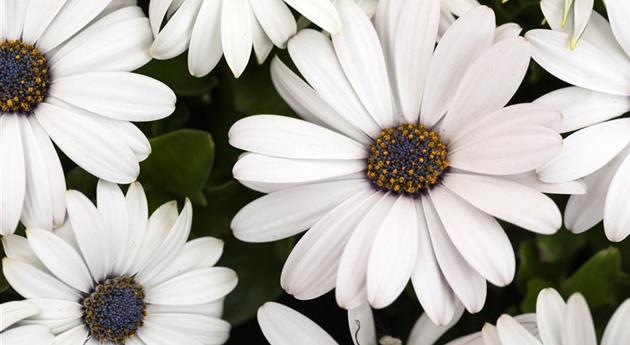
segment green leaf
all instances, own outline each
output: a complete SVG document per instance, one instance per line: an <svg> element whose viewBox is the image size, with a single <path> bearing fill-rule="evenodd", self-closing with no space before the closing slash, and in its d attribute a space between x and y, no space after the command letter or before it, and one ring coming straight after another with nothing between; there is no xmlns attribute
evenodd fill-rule
<svg viewBox="0 0 630 345"><path fill-rule="evenodd" d="M523 313L531 313L535 312L536 308L536 304L539 292L543 289L553 286L549 281L539 278L534 278L527 282L526 290L526 294L521 304L521 309Z"/></svg>
<svg viewBox="0 0 630 345"><path fill-rule="evenodd" d="M139 179L142 183L146 183L177 196L182 196L194 197L201 191L211 170L214 159L214 145L211 135L204 131L197 130L183 129L150 139L153 153L141 165L141 174Z"/></svg>
<svg viewBox="0 0 630 345"><path fill-rule="evenodd" d="M573 234L566 230L562 230L553 235L538 235L536 239L541 261L551 263L555 263L565 261L570 261L580 250L584 248L586 242L584 237Z"/></svg>
<svg viewBox="0 0 630 345"><path fill-rule="evenodd" d="M137 70L136 72L144 75L149 76L161 81L167 85L177 94L183 96L197 96L209 92L217 85L217 81L212 75L201 78L197 78L190 75L187 65L187 54L182 54L175 58L167 60L158 60L154 59L146 65Z"/></svg>
<svg viewBox="0 0 630 345"><path fill-rule="evenodd" d="M567 295L578 292L582 293L589 303L590 307L596 307L604 305L612 305L616 303L616 286L620 278L623 274L621 270L621 255L617 248L612 247L601 251L595 255L582 266L569 278L562 283L562 291Z"/></svg>

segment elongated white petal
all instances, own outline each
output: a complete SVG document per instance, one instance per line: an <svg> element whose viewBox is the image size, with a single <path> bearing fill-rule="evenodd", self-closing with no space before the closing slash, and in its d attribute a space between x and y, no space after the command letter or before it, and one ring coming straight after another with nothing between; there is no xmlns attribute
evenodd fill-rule
<svg viewBox="0 0 630 345"><path fill-rule="evenodd" d="M223 1L221 20L221 28L222 46L226 60L236 79L242 74L246 67L250 58L253 43L251 17L250 13L252 10L248 0L234 0L230 1Z"/></svg>
<svg viewBox="0 0 630 345"><path fill-rule="evenodd" d="M124 195L119 187L112 183L101 180L98 181L97 188L97 202L98 210L104 223L104 230L109 233L109 242L101 244L108 250L108 255L112 260L112 267L116 273L122 273L122 263L128 239L129 225L129 219L127 207Z"/></svg>
<svg viewBox="0 0 630 345"><path fill-rule="evenodd" d="M151 50L152 56L157 59L169 59L177 56L182 53L188 48L192 33L195 21L203 0L187 0L182 5L155 38ZM155 25L153 29L155 30Z"/></svg>
<svg viewBox="0 0 630 345"><path fill-rule="evenodd" d="M329 0L283 0L288 4L312 22L332 34L338 34L342 29L342 24L339 15L332 4Z"/></svg>
<svg viewBox="0 0 630 345"><path fill-rule="evenodd" d="M219 62L223 54L223 49L221 43L221 17L222 1L204 1L201 6L191 34L188 56L188 66L190 74L197 77L202 77L208 74Z"/></svg>
<svg viewBox="0 0 630 345"><path fill-rule="evenodd" d="M582 295L578 293L571 296L567 302L567 306L565 310L564 321L562 327L562 338L563 344L586 345L597 345L597 341L592 316L586 301Z"/></svg>
<svg viewBox="0 0 630 345"><path fill-rule="evenodd" d="M281 276L281 285L288 293L302 300L311 299L321 296L334 288L339 260L350 237L357 226L377 199L377 193L368 189L358 193L338 206L319 221L304 235L293 249L283 268Z"/></svg>
<svg viewBox="0 0 630 345"><path fill-rule="evenodd" d="M606 122L583 129L571 135L565 139L560 153L554 158L539 169L539 177L545 182L564 182L583 177L592 173L602 167L609 162L630 143L630 136L626 135L630 129L630 119L619 119Z"/></svg>
<svg viewBox="0 0 630 345"><path fill-rule="evenodd" d="M22 35L28 10L29 1L2 1L3 10L7 12L2 14L3 38L15 40L20 39ZM29 43L35 43L34 41Z"/></svg>
<svg viewBox="0 0 630 345"><path fill-rule="evenodd" d="M361 190L369 189L368 184L361 180L348 180L344 181L324 182L305 185L278 191L262 197L252 202L241 209L231 222L231 227L234 232L235 237L248 242L267 242L282 239L294 235L311 227L335 207Z"/></svg>
<svg viewBox="0 0 630 345"><path fill-rule="evenodd" d="M562 334L563 320L565 316L565 312L566 304L558 292L550 287L541 291L538 295L536 307L537 325L542 340L544 344L555 345L562 345Z"/></svg>
<svg viewBox="0 0 630 345"><path fill-rule="evenodd" d="M55 342L55 338L48 328L40 325L29 325L8 330L0 334L0 340L3 344L20 345L29 345L33 344L44 345L51 345Z"/></svg>
<svg viewBox="0 0 630 345"><path fill-rule="evenodd" d="M481 210L496 217L537 233L553 234L562 226L562 216L556 204L550 198L535 190L515 182L493 177L458 173L449 173L443 181L444 185L459 196Z"/></svg>
<svg viewBox="0 0 630 345"><path fill-rule="evenodd" d="M160 28L169 8L174 0L152 0L149 4L149 17L153 35L157 36L160 30Z"/></svg>
<svg viewBox="0 0 630 345"><path fill-rule="evenodd" d="M290 345L295 344L296 339L300 339L300 343L306 345L337 345L336 341L315 323L301 314L289 308L277 303L269 302L259 308L257 316L260 327L267 340L272 345Z"/></svg>
<svg viewBox="0 0 630 345"><path fill-rule="evenodd" d="M543 193L556 194L583 195L587 193L587 184L582 180L578 180L561 183L545 183L541 181L535 171L531 171L526 173L514 175L503 176L502 178L508 179L529 187Z"/></svg>
<svg viewBox="0 0 630 345"><path fill-rule="evenodd" d="M18 1L18 3L28 3L28 7L26 13L22 35L22 41L34 43L38 40L46 28L55 17L66 2L66 0L30 0L28 1Z"/></svg>
<svg viewBox="0 0 630 345"><path fill-rule="evenodd" d="M0 118L0 161L2 164L0 167L0 208L2 211L2 216L0 220L0 235L12 234L16 228L21 215L25 198L26 184L25 160L24 157L23 140L21 134L18 115L12 114L3 114Z"/></svg>
<svg viewBox="0 0 630 345"><path fill-rule="evenodd" d="M513 39L519 36L522 31L522 27L516 23L506 23L497 27L495 33L494 42L495 44L504 40Z"/></svg>
<svg viewBox="0 0 630 345"><path fill-rule="evenodd" d="M453 193L442 187L432 189L430 193L433 202L443 224L453 244L470 265L489 281L498 286L505 286L513 280L516 266L514 252L507 236L498 222L491 216L477 209Z"/></svg>
<svg viewBox="0 0 630 345"><path fill-rule="evenodd" d="M586 40L582 40L575 50L567 49L568 33L537 29L529 31L525 36L532 46L532 56L534 60L555 76L571 84L592 90L607 93L626 96L630 95L630 70L626 70L623 65L618 64L616 59L605 51L598 48Z"/></svg>
<svg viewBox="0 0 630 345"><path fill-rule="evenodd" d="M630 56L630 29L627 24L627 15L630 11L630 4L623 0L607 0L606 3L607 13L610 20L610 26L618 42L623 48L628 56Z"/></svg>
<svg viewBox="0 0 630 345"><path fill-rule="evenodd" d="M277 46L284 49L288 40L291 37L297 32L297 25L292 13L283 0L264 0L260 1L252 0L248 0L253 10L257 20L262 27L267 37Z"/></svg>
<svg viewBox="0 0 630 345"><path fill-rule="evenodd" d="M185 333L177 332L168 328L162 327L155 323L148 323L139 329L137 337L147 345L176 344L199 345L205 345L193 337ZM92 342L85 345L98 345L97 340Z"/></svg>
<svg viewBox="0 0 630 345"><path fill-rule="evenodd" d="M230 331L230 323L220 319L202 315L198 315L187 313L157 313L148 315L145 319L145 324L152 327L167 329L190 337L204 344L223 344L228 340Z"/></svg>
<svg viewBox="0 0 630 345"><path fill-rule="evenodd" d="M135 273L148 265L155 255L160 246L162 245L179 216L176 201L172 201L162 205L155 210L149 218L145 236L143 237L141 245L135 257L131 270Z"/></svg>
<svg viewBox="0 0 630 345"><path fill-rule="evenodd" d="M536 100L535 103L540 104L547 105L557 110L562 112L562 120L558 130L562 132L568 132L614 118L630 111L630 98L626 96L621 96L602 93L578 87L568 87L548 93Z"/></svg>
<svg viewBox="0 0 630 345"><path fill-rule="evenodd" d="M56 334L66 330L70 327L74 327L78 324L80 324L84 312L83 307L79 302L59 299L29 299L29 303L31 303L37 307L39 311L38 314L24 321L25 324L38 324L45 325L50 328L52 332Z"/></svg>
<svg viewBox="0 0 630 345"><path fill-rule="evenodd" d="M214 267L190 271L152 287L146 289L146 296L145 301L152 304L175 305L195 305L214 301L223 297L233 290L237 283L237 278L235 272L229 269L221 267Z"/></svg>
<svg viewBox="0 0 630 345"><path fill-rule="evenodd" d="M530 333L512 317L508 315L502 315L497 322L497 327L499 336L503 345L542 345L540 341L535 336Z"/></svg>
<svg viewBox="0 0 630 345"><path fill-rule="evenodd" d="M124 272L128 272L132 274L136 273L139 268L137 257L147 233L148 213L148 208L147 199L141 184L136 181L129 186L126 196L127 212L129 218L128 227L129 231L128 238L125 250L125 256L121 267ZM133 264L137 266L132 270Z"/></svg>
<svg viewBox="0 0 630 345"><path fill-rule="evenodd" d="M605 199L604 220L604 228L608 239L615 242L619 242L625 239L630 233L630 185L628 182L628 177L630 174L630 156L627 156L618 168L613 177L608 188L608 192Z"/></svg>
<svg viewBox="0 0 630 345"><path fill-rule="evenodd" d="M210 237L202 237L186 243L177 257L165 266L154 279L155 282L161 282L176 276L176 275L185 273L195 269L213 266L219 259L223 251L223 241Z"/></svg>
<svg viewBox="0 0 630 345"><path fill-rule="evenodd" d="M403 195L399 197L383 220L372 245L367 268L367 290L369 303L376 308L383 308L393 303L407 285L417 261L418 241L418 230L416 208L413 199Z"/></svg>
<svg viewBox="0 0 630 345"><path fill-rule="evenodd" d="M626 300L621 306L619 306L610 320L607 325L601 343L603 345L611 345L628 343L630 340L630 330L627 326L627 321L630 317L630 300Z"/></svg>
<svg viewBox="0 0 630 345"><path fill-rule="evenodd" d="M87 328L83 325L79 325L71 329L56 335L55 340L55 345L67 345L84 344L88 336L88 332ZM129 341L128 344L132 344Z"/></svg>
<svg viewBox="0 0 630 345"><path fill-rule="evenodd" d="M38 309L34 304L23 301L13 301L0 304L0 315L2 318L2 324L0 324L0 332L19 321L36 314L40 311Z"/></svg>
<svg viewBox="0 0 630 345"><path fill-rule="evenodd" d="M469 12L454 23L441 39L432 57L426 82L430 87L425 88L421 110L420 123L430 127L437 123L449 109L459 85L470 66L493 42L495 30L494 13L487 7L481 6Z"/></svg>
<svg viewBox="0 0 630 345"><path fill-rule="evenodd" d="M431 199L427 197L422 199L422 203L432 243L438 263L443 274L453 291L470 313L475 313L482 309L486 301L487 288L485 279L470 266L453 244L446 231Z"/></svg>
<svg viewBox="0 0 630 345"><path fill-rule="evenodd" d="M409 336L407 344L410 345L432 345L445 333L459 321L464 311L464 307L457 301L456 309L452 318L452 321L447 324L441 325L437 325L424 313L416 322Z"/></svg>
<svg viewBox="0 0 630 345"><path fill-rule="evenodd" d="M2 263L3 272L7 281L15 291L25 298L50 298L68 300L79 300L81 295L78 291L61 282L43 270L19 259L7 258L3 258Z"/></svg>
<svg viewBox="0 0 630 345"><path fill-rule="evenodd" d="M575 1L573 10L574 12L574 24L573 31L569 45L571 49L574 49L577 45L578 40L581 38L591 18L593 12L594 0L583 0L581 1Z"/></svg>

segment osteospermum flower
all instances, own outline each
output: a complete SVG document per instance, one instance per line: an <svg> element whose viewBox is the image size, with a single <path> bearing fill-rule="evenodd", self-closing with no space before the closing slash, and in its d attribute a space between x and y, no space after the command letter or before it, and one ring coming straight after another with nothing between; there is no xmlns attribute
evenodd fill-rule
<svg viewBox="0 0 630 345"><path fill-rule="evenodd" d="M271 345L282 345L295 344L295 339L300 339L300 344L309 345L335 345L339 344L329 334L305 316L290 308L274 302L268 302L258 309L258 322L265 337ZM348 311L349 331L355 345L401 345L402 341L391 336L384 336L377 338L372 311L368 304L364 304ZM458 321L462 314L464 308L459 308L451 324L444 326L435 326L424 314L417 320L408 338L408 344L419 345L430 345L435 342Z"/></svg>
<svg viewBox="0 0 630 345"><path fill-rule="evenodd" d="M203 237L187 242L192 222L192 206L188 200L179 215L175 201L160 206L149 218L146 199L141 184L131 184L125 196L117 185L100 180L97 192L98 209L81 192L67 191L68 224L53 233L48 229L30 228L26 230L27 239L16 235L4 236L3 243L7 258L2 259L4 274L11 287L39 309L40 313L26 319L21 323L47 326L56 336L58 344L147 344L223 344L229 336L230 325L221 319L224 297L235 287L237 280L234 271L221 267L213 267L221 256L223 243L218 239Z"/></svg>
<svg viewBox="0 0 630 345"><path fill-rule="evenodd" d="M36 315L40 312L36 306L30 303L21 301L0 304L0 344L21 345L50 345L54 344L55 340L54 336L46 326L40 325L15 325L23 319Z"/></svg>
<svg viewBox="0 0 630 345"><path fill-rule="evenodd" d="M589 22L593 12L594 0L541 0L540 5L542 11L549 26L554 30L568 33L568 36L564 43L566 48L575 49Z"/></svg>
<svg viewBox="0 0 630 345"><path fill-rule="evenodd" d="M539 170L541 180L554 183L583 177L589 188L588 196L571 196L565 212L565 224L574 233L581 233L593 227L603 219L606 236L612 241L621 241L630 234L630 178L630 158L628 154L630 119L625 118L606 121L630 111L630 28L626 20L630 12L630 3L623 0L607 0L607 6L610 23L595 11L580 43L574 51L568 51L563 43L568 37L567 33L544 30L531 30L526 36L533 46L533 58L542 66L555 76L575 86L554 91L540 98L537 103L554 107L564 114L560 127L560 131L567 132L586 127L568 136L559 155Z"/></svg>
<svg viewBox="0 0 630 345"><path fill-rule="evenodd" d="M452 342L447 345L598 345L597 338L591 314L586 301L580 293L573 294L566 303L556 290L549 288L541 291L538 296L536 314L531 316L525 315L514 318L508 315L503 315L498 319L497 326L486 324L481 332L460 339ZM602 345L621 345L630 343L630 331L628 331L627 323L630 318L630 300L626 300L617 310L607 325L600 343Z"/></svg>
<svg viewBox="0 0 630 345"><path fill-rule="evenodd" d="M139 174L139 162L149 155L151 148L144 134L128 121L148 121L168 116L174 110L175 96L167 86L153 79L129 72L150 61L149 47L152 38L149 24L141 9L135 6L121 8L91 23L110 4L110 0L75 0L59 1L9 0L0 2L2 17L0 38L0 234L13 233L20 219L28 227L51 228L62 223L65 215L64 194L66 188L63 171L53 143L71 159L93 175L116 183L131 183Z"/></svg>
<svg viewBox="0 0 630 345"><path fill-rule="evenodd" d="M523 104L505 107L523 79L529 63L529 45L519 36L496 35L494 13L483 5L467 13L451 26L434 51L440 8L440 0L391 2L377 10L393 11L389 16L376 13L376 29L356 4L345 0L337 2L345 30L331 39L314 30L304 30L288 42L288 51L306 83L277 59L272 63L272 76L279 93L306 121L275 115L257 115L238 121L229 132L230 144L246 151L233 168L233 175L246 186L269 194L245 206L231 222L236 237L247 242L265 242L290 237L310 228L294 248L282 271L281 286L299 299L314 299L335 288L338 304L348 309L357 307L367 298L373 307L382 308L392 303L411 279L426 313L438 324L450 323L459 299L472 313L480 310L485 302L487 280L500 287L512 281L515 268L514 252L506 235L494 216L538 233L552 234L561 226L561 215L555 203L539 191L584 192L582 184L543 185L532 172L560 151L562 138L552 127L561 115L541 105Z"/></svg>
<svg viewBox="0 0 630 345"><path fill-rule="evenodd" d="M297 24L289 6L328 32L337 33L341 30L341 24L331 0L233 0L229 1L219 0L151 0L149 10L155 41L152 48L152 55L158 59L167 59L175 57L188 49L188 66L191 74L198 77L207 75L217 64L223 55L236 78L240 76L246 68L253 48L259 63L264 62L274 45L284 48L288 39L297 32ZM169 14L169 21L160 30L163 20Z"/></svg>

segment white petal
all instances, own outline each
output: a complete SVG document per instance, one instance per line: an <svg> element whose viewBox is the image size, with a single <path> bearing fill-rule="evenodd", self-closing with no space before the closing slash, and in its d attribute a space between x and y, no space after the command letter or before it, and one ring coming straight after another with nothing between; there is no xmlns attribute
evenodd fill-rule
<svg viewBox="0 0 630 345"><path fill-rule="evenodd" d="M138 334L138 338L143 341L147 345L162 345L177 344L198 345L202 345L204 344L186 333L176 332L168 328L162 327L154 323L148 323L139 329ZM88 343L87 345L100 345L100 342L94 341L93 344Z"/></svg>
<svg viewBox="0 0 630 345"><path fill-rule="evenodd" d="M424 93L421 112L421 123L430 127L437 123L448 110L454 98L455 93L467 70L478 57L492 44L495 31L494 13L487 6L481 6L465 14L453 24L441 39L432 57L426 82L426 84L431 86L424 89Z"/></svg>
<svg viewBox="0 0 630 345"><path fill-rule="evenodd" d="M558 292L550 287L541 291L538 296L536 306L537 326L542 340L545 345L562 345L562 326L566 304Z"/></svg>
<svg viewBox="0 0 630 345"><path fill-rule="evenodd" d="M627 320L630 319L630 300L626 300L621 306L619 306L610 320L607 325L601 343L603 345L611 345L628 343L630 340L630 330L627 326Z"/></svg>
<svg viewBox="0 0 630 345"><path fill-rule="evenodd" d="M402 194L397 200L385 217L374 239L369 258L367 272L367 287L368 299L374 308L383 308L394 302L406 286L410 278L417 260L418 242L418 230L416 210L414 200Z"/></svg>
<svg viewBox="0 0 630 345"><path fill-rule="evenodd" d="M446 325L453 321L457 307L460 303L446 280L440 269L432 243L422 202L416 202L418 222L418 253L417 262L411 277L416 294L425 312L432 321L434 323L438 325Z"/></svg>
<svg viewBox="0 0 630 345"><path fill-rule="evenodd" d="M271 157L257 154L248 154L239 159L233 168L233 174L236 179L256 182L277 183L294 183L315 181L359 172L365 170L365 161L361 159L349 160L302 160Z"/></svg>
<svg viewBox="0 0 630 345"><path fill-rule="evenodd" d="M570 48L573 49L576 47L578 41L584 32L586 28L589 23L591 16L593 12L594 0L582 0L580 1L575 1L573 9L574 13L574 23L573 32L570 43Z"/></svg>
<svg viewBox="0 0 630 345"><path fill-rule="evenodd" d="M105 121L110 128L119 135L119 138L125 142L133 152L139 161L143 161L149 156L152 151L151 145L148 139L142 131L137 126L130 122L124 121L110 120L112 121Z"/></svg>
<svg viewBox="0 0 630 345"><path fill-rule="evenodd" d="M153 35L157 36L160 30L163 21L171 4L172 4L173 0L152 0L149 4L149 17Z"/></svg>
<svg viewBox="0 0 630 345"><path fill-rule="evenodd" d="M231 227L234 232L235 237L247 242L268 242L290 237L311 227L335 207L361 190L369 189L368 184L362 180L339 181L316 183L287 189L275 192L253 201L238 212L231 223Z"/></svg>
<svg viewBox="0 0 630 345"><path fill-rule="evenodd" d="M27 263L43 271L48 271L45 267L37 257L29 244L27 239L21 236L15 235L6 235L2 237L2 242L3 248L7 257L12 259L16 259Z"/></svg>
<svg viewBox="0 0 630 345"><path fill-rule="evenodd" d="M350 237L359 223L366 215L370 208L377 201L378 193L368 189L356 194L338 206L316 223L299 241L293 249L283 268L281 276L281 285L288 293L301 300L306 300L318 297L333 289L335 285L339 260Z"/></svg>
<svg viewBox="0 0 630 345"><path fill-rule="evenodd" d="M112 259L109 255L109 251L101 245L109 240L109 235L105 231L104 224L101 215L96 208L88 198L79 192L75 191L68 191L66 194L66 200L68 211L69 221L71 224L82 255L95 281L101 281L107 277L111 272L107 271L111 267Z"/></svg>
<svg viewBox="0 0 630 345"><path fill-rule="evenodd" d="M530 50L529 45L523 38L504 40L494 45L483 53L470 67L464 76L456 92L451 106L440 128L440 134L450 139L469 123L473 122L478 117L500 109L505 106L512 97L520 85L527 71L530 60Z"/></svg>
<svg viewBox="0 0 630 345"><path fill-rule="evenodd" d="M301 344L306 345L337 345L337 342L332 339L324 330L303 315L289 308L277 303L269 302L259 308L257 316L260 327L268 342L272 345L294 345L297 338Z"/></svg>
<svg viewBox="0 0 630 345"><path fill-rule="evenodd" d="M596 91L618 95L630 96L630 70L626 70L623 65L618 64L616 59L586 40L582 40L575 50L567 49L568 34L549 30L530 30L526 35L527 40L532 44L532 57L544 68L555 76L571 84Z"/></svg>
<svg viewBox="0 0 630 345"><path fill-rule="evenodd" d="M29 242L33 250L44 265L58 278L63 282L85 293L91 292L92 284L92 280L89 272L83 261L82 257L66 242L51 232L46 230L32 228L26 230Z"/></svg>
<svg viewBox="0 0 630 345"><path fill-rule="evenodd" d="M66 0L31 0L27 1L17 1L17 3L28 3L22 36L23 41L32 43L37 41L47 27L55 17L66 2Z"/></svg>
<svg viewBox="0 0 630 345"><path fill-rule="evenodd" d="M25 198L26 185L26 178L24 153L19 121L19 115L13 114L2 114L0 117L0 161L2 164L0 167L0 208L2 211L2 217L0 220L0 235L12 234L15 230L18 224L22 211Z"/></svg>
<svg viewBox="0 0 630 345"><path fill-rule="evenodd" d="M387 214L396 200L396 198L386 194L376 201L364 218L356 227L346 245L341 256L337 274L336 289L335 291L337 303L342 307L348 310L359 307L367 302L367 276L368 262L372 247L377 233Z"/></svg>
<svg viewBox="0 0 630 345"><path fill-rule="evenodd" d="M376 340L377 342L374 320L371 307L366 302L364 304L356 308L348 310L348 321L350 332L354 345L377 345Z"/></svg>
<svg viewBox="0 0 630 345"><path fill-rule="evenodd" d="M630 143L630 138L627 134L630 129L630 119L618 119L589 127L574 133L565 139L560 153L553 159L539 169L539 175L542 181L550 183L570 181L590 174L602 167L609 162Z"/></svg>
<svg viewBox="0 0 630 345"><path fill-rule="evenodd" d="M0 304L0 314L2 321L0 325L0 331L4 331L5 329L19 321L34 315L38 313L39 311L37 307L34 304L23 301L13 301Z"/></svg>
<svg viewBox="0 0 630 345"><path fill-rule="evenodd" d="M28 9L28 1L13 0L15 1L2 1L3 10L8 14L2 14L3 28L3 38L16 40L21 38L23 31Z"/></svg>
<svg viewBox="0 0 630 345"><path fill-rule="evenodd" d="M500 338L503 345L542 345L540 341L530 333L512 317L508 315L502 315L497 322L497 327Z"/></svg>
<svg viewBox="0 0 630 345"><path fill-rule="evenodd" d="M152 327L166 329L188 336L204 344L223 344L227 341L230 334L230 324L223 320L211 317L186 313L158 313L147 315L144 321L151 329Z"/></svg>
<svg viewBox="0 0 630 345"><path fill-rule="evenodd" d="M450 239L430 198L424 197L422 202L432 243L438 263L443 274L453 291L470 313L475 313L481 310L485 303L487 291L486 281L481 275L474 270L455 247Z"/></svg>
<svg viewBox="0 0 630 345"><path fill-rule="evenodd" d="M329 39L319 32L309 29L301 31L288 42L288 51L293 61L303 76L317 92L321 98L349 123L357 127L368 135L377 135L380 129L368 113L346 77Z"/></svg>
<svg viewBox="0 0 630 345"><path fill-rule="evenodd" d="M615 242L619 242L625 239L630 233L630 185L628 181L628 176L630 176L630 156L627 156L618 168L613 177L608 190L605 201L604 218L604 227L608 240Z"/></svg>
<svg viewBox="0 0 630 345"><path fill-rule="evenodd" d="M99 179L97 186L97 205L103 221L104 229L108 234L109 242L101 244L108 251L108 255L112 260L110 264L115 273L122 274L122 262L126 248L129 223L129 217L127 213L127 207L124 195L121 190L117 185Z"/></svg>
<svg viewBox="0 0 630 345"><path fill-rule="evenodd" d="M393 126L397 118L393 106L394 102L382 48L375 30L369 19L357 4L351 0L343 0L335 2L340 13L344 29L341 33L332 35L332 39L336 54L346 76L360 100L377 124L383 128L388 128Z"/></svg>
<svg viewBox="0 0 630 345"><path fill-rule="evenodd" d="M220 299L213 302L194 305L164 305L152 304L147 306L147 313L189 313L208 316L218 318L222 317L224 304L224 299Z"/></svg>
<svg viewBox="0 0 630 345"><path fill-rule="evenodd" d="M322 99L318 93L289 68L276 56L271 63L271 75L273 83L277 91L296 113L306 120L313 123L325 126L338 131L364 144L372 142L365 134L341 116L337 114L335 110Z"/></svg>
<svg viewBox="0 0 630 345"><path fill-rule="evenodd" d="M449 173L442 182L446 187L462 198L481 210L493 216L532 231L544 234L553 234L562 226L562 216L556 204L550 198L535 190L515 182L495 177L457 173Z"/></svg>
<svg viewBox="0 0 630 345"><path fill-rule="evenodd" d="M223 1L221 20L221 29L222 45L226 61L237 79L244 71L248 63L251 53L253 43L251 17L250 13L252 10L248 0L234 0L230 1Z"/></svg>
<svg viewBox="0 0 630 345"><path fill-rule="evenodd" d="M196 18L203 0L187 0L182 5L155 38L151 49L151 53L154 58L163 60L173 58L181 54L188 48Z"/></svg>
<svg viewBox="0 0 630 345"><path fill-rule="evenodd" d="M416 321L407 341L407 345L432 345L445 333L458 322L463 314L464 308L461 303L457 302L455 314L452 318L452 321L444 325L436 325L425 313Z"/></svg>
<svg viewBox="0 0 630 345"><path fill-rule="evenodd" d="M50 71L58 78L83 72L118 71L132 71L146 64L151 59L149 48L152 42L152 37L148 21L139 8L131 7L109 15L74 37L60 49L54 53L49 61Z"/></svg>
<svg viewBox="0 0 630 345"><path fill-rule="evenodd" d="M210 302L214 301L223 297L233 290L237 283L237 278L235 272L230 269L219 267L212 267L191 271L183 274L152 287L146 289L146 295L145 302L153 304L176 305L192 305Z"/></svg>
<svg viewBox="0 0 630 345"><path fill-rule="evenodd" d="M12 288L24 298L50 298L68 300L78 300L82 297L78 291L64 284L46 272L24 261L18 259L4 258L2 261L3 272L6 279Z"/></svg>
<svg viewBox="0 0 630 345"><path fill-rule="evenodd" d="M478 173L497 175L512 175L527 172L539 168L556 156L562 148L562 138L557 131L544 126L534 125L516 125L508 123L504 125L498 124L492 124L479 129L459 139L448 147L448 153L449 165L456 168ZM562 182L560 181L549 181L542 179L546 182Z"/></svg>
<svg viewBox="0 0 630 345"><path fill-rule="evenodd" d="M147 199L141 184L136 182L129 186L126 196L127 212L129 218L128 227L129 231L125 251L125 256L123 262L123 271L133 274L137 272L138 267L130 272L132 265L137 262L136 258L145 238L147 230L148 214L148 208Z"/></svg>
<svg viewBox="0 0 630 345"><path fill-rule="evenodd" d="M325 128L302 120L276 115L258 115L244 118L236 122L229 130L229 143L233 146L242 150L277 157L301 159L364 159L367 155L367 150L363 145L347 137Z"/></svg>
<svg viewBox="0 0 630 345"><path fill-rule="evenodd" d="M65 331L82 323L82 318L84 313L83 306L77 302L58 299L29 299L28 301L36 306L40 312L36 315L24 321L24 324L31 324L44 325L51 329L52 332L56 334Z"/></svg>
<svg viewBox="0 0 630 345"><path fill-rule="evenodd" d="M443 187L438 187L430 191L431 198L446 230L453 244L470 265L489 281L498 286L505 286L513 281L515 270L515 256L510 241L501 226L494 218L471 205Z"/></svg>
<svg viewBox="0 0 630 345"><path fill-rule="evenodd" d="M571 296L567 302L567 306L564 313L564 319L562 331L562 338L563 344L582 345L597 345L595 329L590 311L586 301L582 295L578 293Z"/></svg>
<svg viewBox="0 0 630 345"><path fill-rule="evenodd" d="M33 344L42 345L51 345L55 342L55 338L51 332L45 327L37 325L32 325L30 326L24 326L8 330L0 334L0 343L15 345L29 345Z"/></svg>
<svg viewBox="0 0 630 345"><path fill-rule="evenodd" d="M618 42L623 48L628 56L630 56L630 30L627 24L627 13L630 13L630 5L627 1L621 0L607 0L606 3L607 13L610 20L610 26Z"/></svg>
<svg viewBox="0 0 630 345"><path fill-rule="evenodd" d="M76 33L82 29L104 9L112 0L96 0L92 1L74 0L67 0L62 8L47 27L37 42L37 46L42 52L46 53L59 45Z"/></svg>
<svg viewBox="0 0 630 345"><path fill-rule="evenodd" d="M222 1L204 1L201 6L192 31L188 55L188 66L190 74L197 77L202 77L208 74L219 62L223 54L223 49L221 43L221 15Z"/></svg>
<svg viewBox="0 0 630 345"><path fill-rule="evenodd" d="M78 113L73 110L47 103L41 103L35 112L36 119L48 133L57 146L77 164L95 176L117 183L129 183L135 180L139 173L139 166L135 155L127 145L117 140L117 136L112 134L95 116L84 113Z"/></svg>
<svg viewBox="0 0 630 345"><path fill-rule="evenodd" d="M287 40L297 32L297 25L292 13L285 3L281 0L248 0L251 6L258 22L263 29L267 37L277 46L285 49Z"/></svg>
<svg viewBox="0 0 630 345"><path fill-rule="evenodd" d="M256 57L258 64L260 65L264 63L274 47L274 43L272 42L264 31L257 19L256 19L252 10L251 14L251 18L253 35L252 39L253 41L253 47Z"/></svg>
<svg viewBox="0 0 630 345"><path fill-rule="evenodd" d="M401 12L395 38L393 55L395 59L394 64L396 72L397 87L402 113L407 122L417 122L420 115L421 104L430 63L433 54L439 23L440 0L431 0L429 1L408 1Z"/></svg>
<svg viewBox="0 0 630 345"><path fill-rule="evenodd" d="M342 24L338 13L335 8L329 0L283 0L288 4L305 17L323 29L332 34L338 34L342 29Z"/></svg>
<svg viewBox="0 0 630 345"><path fill-rule="evenodd" d="M542 193L557 194L582 195L586 194L587 190L587 186L585 182L581 180L570 181L564 183L550 184L541 182L534 170L526 173L514 175L502 176L503 179L511 180L534 189Z"/></svg>
<svg viewBox="0 0 630 345"><path fill-rule="evenodd" d="M83 325L78 326L73 328L60 334L56 335L55 345L69 345L84 344L88 336L88 332L87 328ZM132 345L129 340L127 344Z"/></svg>
<svg viewBox="0 0 630 345"><path fill-rule="evenodd" d="M497 27L495 33L494 42L495 44L504 40L514 39L519 36L522 31L522 27L516 23L506 23Z"/></svg>

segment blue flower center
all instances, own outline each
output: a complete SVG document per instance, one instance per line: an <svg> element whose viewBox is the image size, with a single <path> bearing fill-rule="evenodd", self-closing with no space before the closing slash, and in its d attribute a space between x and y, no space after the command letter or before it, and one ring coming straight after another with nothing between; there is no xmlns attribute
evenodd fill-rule
<svg viewBox="0 0 630 345"><path fill-rule="evenodd" d="M145 296L143 287L135 282L133 278L125 276L108 279L102 283L97 285L93 292L82 301L84 312L84 321L89 330L91 337L101 342L109 342L117 344L124 344L127 339L136 335L138 329L142 327L146 311Z"/></svg>
<svg viewBox="0 0 630 345"><path fill-rule="evenodd" d="M0 44L0 110L4 113L15 113L30 114L39 103L43 102L47 94L49 82L48 68L46 57L34 46L23 42L19 40L11 41L2 41Z"/></svg>
<svg viewBox="0 0 630 345"><path fill-rule="evenodd" d="M448 169L447 152L446 146L441 142L438 133L427 129L422 125L404 124L397 127L385 129L379 135L370 147L367 163L366 175L374 187L382 191L418 196L426 192L433 186L439 182L443 174Z"/></svg>

